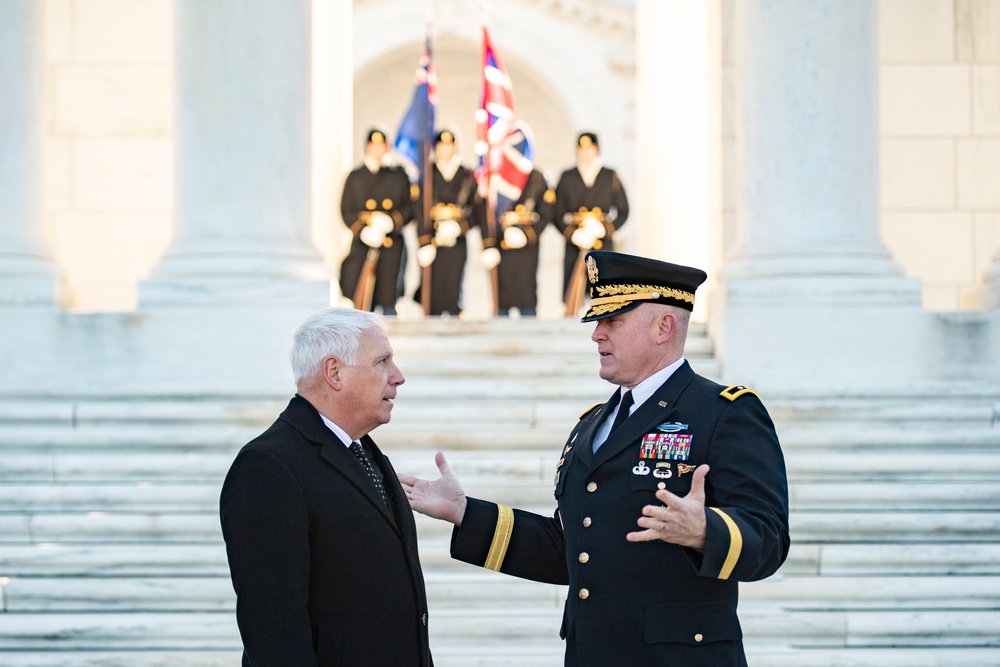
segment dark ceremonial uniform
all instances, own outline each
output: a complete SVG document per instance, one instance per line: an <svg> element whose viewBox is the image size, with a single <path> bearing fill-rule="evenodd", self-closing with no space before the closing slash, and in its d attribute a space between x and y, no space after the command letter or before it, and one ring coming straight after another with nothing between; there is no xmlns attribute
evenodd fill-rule
<svg viewBox="0 0 1000 667"><path fill-rule="evenodd" d="M341 201L341 212L344 223L354 234L349 253L341 265L340 284L343 297L353 298L369 248L360 238L360 232L365 226L371 212L378 211L388 214L394 223L394 228L386 237L383 246L380 250L375 273L375 281L372 305L393 308L399 295L398 286L404 250L403 227L413 219L413 210L409 180L403 168L382 166L375 174L363 165L351 171L346 180Z"/></svg>
<svg viewBox="0 0 1000 667"><path fill-rule="evenodd" d="M602 166L590 188L586 185L579 170L575 167L562 173L556 188L555 222L565 238L564 273L564 295L572 278L572 274L581 251L570 239L579 226L584 214L594 215L603 223L607 235L598 241L595 249L613 250L612 234L626 222L629 212L628 198L617 172Z"/></svg>
<svg viewBox="0 0 1000 667"><path fill-rule="evenodd" d="M546 226L553 221L556 200L555 191L549 188L541 172L533 169L519 198L514 204L511 210L502 215L492 232L484 227L482 234L484 248L497 247L500 253L501 261L497 268L498 274L499 308L501 312L517 307L523 314L535 314L537 309L537 272L539 261L539 239ZM522 248L509 248L504 241L504 230L511 225L523 230L528 243Z"/></svg>
<svg viewBox="0 0 1000 667"><path fill-rule="evenodd" d="M454 558L528 579L569 586L560 635L566 640L566 667L603 667L621 665L704 667L746 665L737 611L738 581L760 580L774 573L785 560L789 548L787 482L783 458L772 422L757 395L742 386L725 387L696 374L685 361L593 452L593 437L615 406L606 403L586 411L569 436L554 466L557 510L551 518L469 498L462 525L453 531L451 553ZM698 270L614 253L598 252L587 255L591 305L584 322L615 316L649 301L686 308L693 306L695 289L706 277ZM695 468L705 463L711 467L705 482L705 553L661 541L629 543L627 533L643 530L637 525L644 506L661 504L654 494L661 488L681 497L688 495Z"/></svg>
<svg viewBox="0 0 1000 667"><path fill-rule="evenodd" d="M479 220L482 215L482 207L476 196L476 183L472 171L460 166L450 180L434 164L433 179L432 204L430 208L430 218L421 222L418 243L422 246L432 243L436 245L436 257L431 266L431 292L430 315L440 315L446 311L454 316L461 312L460 301L464 270L467 259L467 242L465 235L474 226L480 224ZM437 245L434 239L435 228L444 219L456 220L462 230L452 247ZM423 287L422 282L413 298L420 303ZM419 209L422 218L423 209L422 192Z"/></svg>

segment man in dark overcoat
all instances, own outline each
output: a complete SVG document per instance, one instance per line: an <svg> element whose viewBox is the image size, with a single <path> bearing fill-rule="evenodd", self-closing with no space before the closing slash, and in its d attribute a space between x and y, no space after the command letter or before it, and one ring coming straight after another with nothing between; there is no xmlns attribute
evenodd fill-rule
<svg viewBox="0 0 1000 667"><path fill-rule="evenodd" d="M584 412L560 452L554 467L555 514L549 518L466 496L441 452L435 458L442 476L433 482L399 475L414 509L455 524L450 549L454 558L516 576L569 586L561 630L567 667L606 667L610 665L743 667L747 664L737 612L738 582L762 579L774 573L786 558L789 546L787 484L783 457L772 422L756 393L740 385L725 387L696 374L682 355L695 290L705 279L704 271L611 252L590 252L587 257L590 306L583 320L597 322L592 337L598 348L602 378L618 386L610 400Z"/></svg>
<svg viewBox="0 0 1000 667"><path fill-rule="evenodd" d="M291 358L298 392L271 427L239 451L225 479L220 502L221 521L237 603L237 620L244 647L243 667L355 667L359 665L406 665L430 667L425 586L418 556L414 517L391 465L368 434L374 428L389 421L397 389L405 380L395 362L382 318L367 311L332 307L308 319L295 334Z"/></svg>

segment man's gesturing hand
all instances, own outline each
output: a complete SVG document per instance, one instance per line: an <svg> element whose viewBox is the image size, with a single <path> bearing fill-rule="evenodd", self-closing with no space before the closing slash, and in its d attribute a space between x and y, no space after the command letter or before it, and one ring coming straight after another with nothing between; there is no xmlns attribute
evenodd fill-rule
<svg viewBox="0 0 1000 667"><path fill-rule="evenodd" d="M709 466L701 465L694 471L690 491L683 499L664 489L657 491L656 496L664 505L648 505L643 508L643 515L636 523L645 530L627 534L627 540L633 542L659 540L692 548L700 553L704 553L706 530L705 509L705 479L709 471Z"/></svg>
<svg viewBox="0 0 1000 667"><path fill-rule="evenodd" d="M435 456L435 462L441 475L437 480L429 481L401 473L396 474L413 510L431 517L451 522L456 526L461 525L466 507L466 497L459 480L452 471L443 453L438 451Z"/></svg>

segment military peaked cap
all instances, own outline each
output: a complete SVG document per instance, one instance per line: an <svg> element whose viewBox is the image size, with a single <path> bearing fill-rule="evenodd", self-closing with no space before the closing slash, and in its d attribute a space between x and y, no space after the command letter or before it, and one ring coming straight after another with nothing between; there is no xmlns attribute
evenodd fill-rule
<svg viewBox="0 0 1000 667"><path fill-rule="evenodd" d="M694 305L696 289L706 280L707 274L702 270L642 257L607 251L592 251L585 257L590 300L589 308L582 320L587 323L624 313L637 307L644 301L679 307L691 311Z"/></svg>

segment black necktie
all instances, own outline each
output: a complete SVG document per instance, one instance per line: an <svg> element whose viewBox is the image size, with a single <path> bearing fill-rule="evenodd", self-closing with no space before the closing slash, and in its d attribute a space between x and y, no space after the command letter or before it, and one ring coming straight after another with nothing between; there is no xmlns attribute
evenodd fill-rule
<svg viewBox="0 0 1000 667"><path fill-rule="evenodd" d="M598 449L627 418L634 402L630 389L622 396L620 391L615 393L609 400L610 410L614 410L615 404L620 402L619 408L608 434L604 441L594 441L593 450L595 454Z"/></svg>
<svg viewBox="0 0 1000 667"><path fill-rule="evenodd" d="M379 495L387 506L391 508L391 502L384 486L383 479L368 456L360 442L355 441L350 444L350 449L357 458L364 468L369 478L374 485Z"/></svg>
<svg viewBox="0 0 1000 667"><path fill-rule="evenodd" d="M615 419L609 432L609 436L628 418L630 410L634 402L630 389L623 394Z"/></svg>

